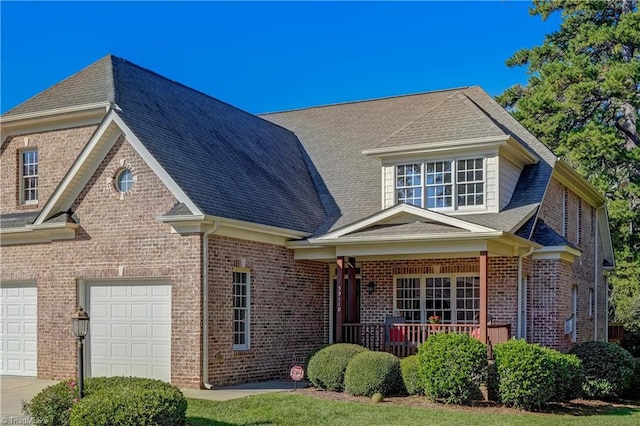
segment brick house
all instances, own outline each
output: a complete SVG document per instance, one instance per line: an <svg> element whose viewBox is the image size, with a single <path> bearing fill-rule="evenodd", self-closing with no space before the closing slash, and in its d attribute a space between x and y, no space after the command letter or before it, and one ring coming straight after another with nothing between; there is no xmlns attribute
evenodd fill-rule
<svg viewBox="0 0 640 426"><path fill-rule="evenodd" d="M293 359L326 342L353 341L384 350L401 335L402 347L412 349L432 332L462 331L494 344L504 338L519 337L563 350L582 340L607 340L607 288L604 272L614 267L605 200L590 184L548 150L480 88L471 87L255 116L114 56L107 56L2 115L1 206L2 374L63 378L75 375L77 358L69 319L79 304L92 316L85 363L88 375L131 375L161 378L182 386L205 387L281 377ZM436 315L440 324L427 324Z"/></svg>

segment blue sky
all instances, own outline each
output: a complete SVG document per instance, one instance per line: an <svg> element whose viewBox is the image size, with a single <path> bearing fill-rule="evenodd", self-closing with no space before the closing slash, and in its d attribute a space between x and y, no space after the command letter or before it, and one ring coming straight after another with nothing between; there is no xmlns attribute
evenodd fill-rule
<svg viewBox="0 0 640 426"><path fill-rule="evenodd" d="M109 53L114 54L253 113L266 112L479 84L493 96L514 84L527 81L525 68L509 69L503 62L518 49L540 44L546 34L556 30L560 21L557 15L545 22L528 14L529 2L516 1L472 2L347 3L327 2L300 3L198 2L68 2L0 2L1 21L1 108L4 112Z"/></svg>

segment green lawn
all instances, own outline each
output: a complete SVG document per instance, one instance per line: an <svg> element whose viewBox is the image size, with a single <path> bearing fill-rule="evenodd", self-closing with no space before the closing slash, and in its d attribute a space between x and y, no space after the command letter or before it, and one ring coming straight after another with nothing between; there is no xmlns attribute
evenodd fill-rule
<svg viewBox="0 0 640 426"><path fill-rule="evenodd" d="M541 425L546 426L572 424L583 426L640 425L640 408L615 408L605 414L586 416L559 415L528 413L516 414L504 414L482 413L480 409L469 412L441 409L411 408L381 404L359 403L324 400L302 395L287 393L274 393L220 402L188 399L187 424L191 426L202 425L356 425L408 425L412 426L433 424L452 425Z"/></svg>

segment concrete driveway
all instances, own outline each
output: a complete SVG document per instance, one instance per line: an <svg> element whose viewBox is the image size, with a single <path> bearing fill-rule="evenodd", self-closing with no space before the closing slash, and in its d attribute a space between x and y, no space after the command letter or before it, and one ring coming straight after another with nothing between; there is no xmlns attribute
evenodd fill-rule
<svg viewBox="0 0 640 426"><path fill-rule="evenodd" d="M21 400L29 400L41 390L59 382L52 380L42 380L29 377L7 376L0 376L0 402L1 424L23 424L17 423L18 419L24 419L25 417L21 412Z"/></svg>

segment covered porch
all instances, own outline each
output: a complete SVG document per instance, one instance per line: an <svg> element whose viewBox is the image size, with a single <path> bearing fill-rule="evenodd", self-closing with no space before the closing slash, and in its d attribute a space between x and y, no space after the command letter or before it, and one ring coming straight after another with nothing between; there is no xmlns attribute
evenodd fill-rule
<svg viewBox="0 0 640 426"><path fill-rule="evenodd" d="M411 355L431 335L442 333L466 333L490 346L524 334L526 330L526 274L525 257L540 245L508 232L496 230L430 211L405 205L399 205L317 238L290 244L297 259L324 260L330 264L329 306L330 342L359 344L373 350L390 352L400 357Z"/></svg>

